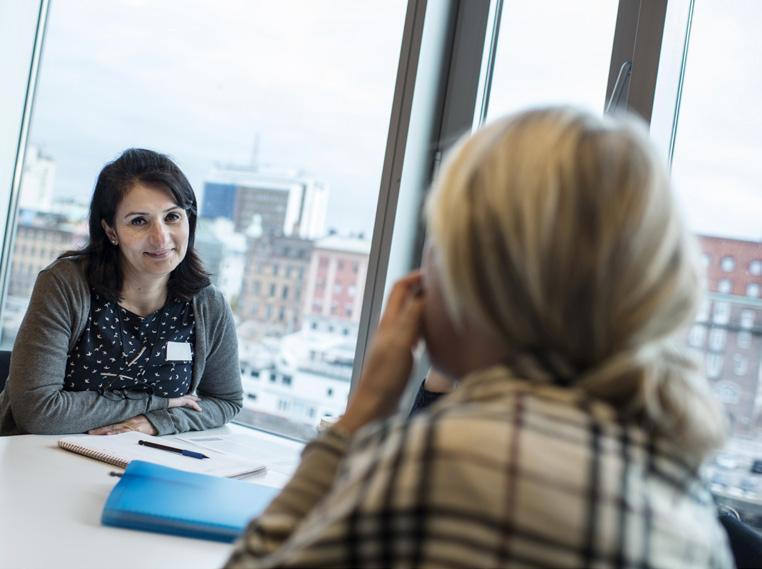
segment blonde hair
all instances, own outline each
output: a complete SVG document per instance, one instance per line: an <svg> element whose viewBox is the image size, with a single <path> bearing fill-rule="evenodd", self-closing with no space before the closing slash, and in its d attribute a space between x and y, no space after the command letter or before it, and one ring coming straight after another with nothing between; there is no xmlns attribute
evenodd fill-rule
<svg viewBox="0 0 762 569"><path fill-rule="evenodd" d="M513 371L529 379L573 385L615 407L626 420L644 422L645 426L683 444L701 457L724 439L725 423L719 406L710 397L706 382L680 347L679 333L692 322L702 287L697 245L684 225L670 191L667 170L650 143L644 128L632 118L599 117L569 108L549 108L523 112L495 122L462 141L450 155L428 199L425 216L440 267L448 313L458 325L465 317L499 339L516 354Z"/></svg>

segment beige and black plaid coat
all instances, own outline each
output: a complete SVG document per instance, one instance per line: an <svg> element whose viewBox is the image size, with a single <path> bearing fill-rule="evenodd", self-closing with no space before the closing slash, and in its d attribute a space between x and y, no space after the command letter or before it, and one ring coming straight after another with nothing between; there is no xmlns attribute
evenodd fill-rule
<svg viewBox="0 0 762 569"><path fill-rule="evenodd" d="M253 520L228 562L227 569L270 567L423 567L468 568L518 567L731 568L732 558L712 500L684 452L632 425L622 424L609 406L591 401L576 390L534 385L512 378L508 369L497 367L466 378L457 390L411 420L398 418L367 428L350 440L334 427L306 446L300 467L282 493L258 519Z"/></svg>

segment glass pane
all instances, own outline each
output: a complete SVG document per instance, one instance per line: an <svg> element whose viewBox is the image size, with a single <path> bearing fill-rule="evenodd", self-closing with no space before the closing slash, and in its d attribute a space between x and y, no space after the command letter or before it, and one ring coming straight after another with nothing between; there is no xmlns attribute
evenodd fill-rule
<svg viewBox="0 0 762 569"><path fill-rule="evenodd" d="M707 272L708 300L689 338L689 344L703 357L706 372L716 396L724 403L731 424L732 439L707 470L713 490L720 500L734 507L753 524L762 527L762 395L760 387L762 348L762 302L758 296L762 280L762 165L762 115L755 111L762 93L762 82L755 70L762 53L757 31L762 25L762 4L751 2L726 3L698 1L695 6L683 78L683 94L680 102L672 169L676 187L691 225L700 236Z"/></svg>
<svg viewBox="0 0 762 569"><path fill-rule="evenodd" d="M165 0L161 2L75 0L52 3L21 193L13 260L2 323L3 345L12 343L38 272L64 250L80 245L85 238L87 206L99 169L129 147L145 147L172 155L191 181L201 204L196 246L216 285L224 291L237 319L245 408L238 420L300 437L309 436L323 414L344 412L349 387L367 265L406 7L404 0L367 2L292 0L278 2Z"/></svg>
<svg viewBox="0 0 762 569"><path fill-rule="evenodd" d="M610 0L596 0L584 3L584 9L577 3L564 0L538 0L532 2L505 0L502 10L487 119L530 106L549 104L571 104L602 112L604 107L618 3Z"/></svg>

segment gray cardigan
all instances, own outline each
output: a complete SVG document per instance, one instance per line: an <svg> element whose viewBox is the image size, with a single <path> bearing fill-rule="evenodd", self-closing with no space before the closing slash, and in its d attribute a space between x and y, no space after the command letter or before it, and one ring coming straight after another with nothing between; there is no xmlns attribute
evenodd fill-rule
<svg viewBox="0 0 762 569"><path fill-rule="evenodd" d="M94 428L115 423L143 414L161 434L165 434L218 427L231 420L241 408L243 398L235 329L231 310L220 292L211 285L203 289L193 299L195 319L195 350L191 390L201 398L202 413L186 408L168 408L168 399L152 395L146 398L130 399L112 399L91 391L65 391L63 385L68 353L73 349L86 325L90 311L91 293L86 277L83 259L61 259L39 272L28 308L15 340L6 387L0 395L0 435L82 433Z"/></svg>

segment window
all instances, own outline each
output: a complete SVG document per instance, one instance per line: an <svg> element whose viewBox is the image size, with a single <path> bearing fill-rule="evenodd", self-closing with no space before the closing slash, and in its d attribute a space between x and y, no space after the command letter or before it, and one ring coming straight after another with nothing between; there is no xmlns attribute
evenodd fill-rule
<svg viewBox="0 0 762 569"><path fill-rule="evenodd" d="M762 179L762 162L758 158L762 142L762 126L755 113L727 111L755 107L762 96L762 84L748 74L748 69L755 69L762 54L757 35L762 23L762 4L754 2L721 3L702 1L668 2L668 13L659 69L659 82L667 75L661 73L676 68L681 88L657 90L652 133L669 132L668 157L672 159L671 167L673 182L688 222L698 236L706 259L715 259L707 268L709 281L718 283L716 291L709 291L713 325L705 350L706 373L714 392L723 403L731 423L731 437L726 451L736 456L756 453L750 441L759 439L762 429L757 413L762 396L762 388L749 379L760 377L761 346L752 332L759 307L759 287L748 281L761 272L762 246L758 213L762 210L762 192L758 181ZM743 510L746 503L742 500L734 505ZM726 338L728 331L737 335L735 340ZM656 112L656 108L668 110L663 116ZM671 29L668 24L673 16L676 23ZM734 289L739 296L727 297ZM723 366L723 352L729 365ZM676 36L668 40L666 33Z"/></svg>
<svg viewBox="0 0 762 569"><path fill-rule="evenodd" d="M720 268L725 272L732 272L735 268L735 259L731 256L726 256L721 259Z"/></svg>
<svg viewBox="0 0 762 569"><path fill-rule="evenodd" d="M723 358L721 354L713 353L708 353L706 361L706 372L708 377L712 379L717 379L720 375L722 370Z"/></svg>
<svg viewBox="0 0 762 569"><path fill-rule="evenodd" d="M748 369L748 359L740 354L735 354L733 359L734 361L734 373L738 376L743 376L747 373Z"/></svg>
<svg viewBox="0 0 762 569"><path fill-rule="evenodd" d="M714 306L713 321L719 324L724 324L728 323L730 315L730 306L728 303L715 301Z"/></svg>
<svg viewBox="0 0 762 569"><path fill-rule="evenodd" d="M617 12L617 2L598 0L588 4L588 10L582 10L573 3L554 0L536 0L531 2L503 2L500 18L500 30L496 49L487 120L524 107L555 103L578 104L597 112L603 112Z"/></svg>
<svg viewBox="0 0 762 569"><path fill-rule="evenodd" d="M238 325L257 328L257 337L240 338L247 351L272 355L284 351L299 359L304 307L312 306L314 298L300 300L288 292L295 287L308 291L314 243L334 229L337 236L372 234L378 195L371 191L357 192L355 188L379 188L406 12L405 0L357 4L351 0L315 3L310 1L199 3L171 0L154 5L118 0L106 4L77 0L51 3L20 194L16 244L34 247L33 259L23 258L18 247L11 261L8 295L2 315L2 340L8 347L24 313L33 282L20 267L31 262L35 274L62 251L83 242L88 202L98 170L127 147L147 147L169 153L188 176L200 202L195 246L214 282L232 303ZM262 396L250 399L239 420L252 425L269 425L268 416L290 408L290 402ZM281 286L279 300L258 313L254 297L267 290L274 300ZM332 399L330 409L341 414L345 402ZM293 328L285 319L292 311L298 315ZM341 156L351 168L337 166L334 156ZM322 255L318 264L327 267L329 258ZM284 268L299 258L292 272Z"/></svg>
<svg viewBox="0 0 762 569"><path fill-rule="evenodd" d="M740 348L744 348L746 349L750 347L752 342L752 334L747 330L741 330L737 332L737 346Z"/></svg>
<svg viewBox="0 0 762 569"><path fill-rule="evenodd" d="M726 331L721 328L711 328L709 335L709 346L711 350L717 351L721 351L724 349L726 338Z"/></svg>

